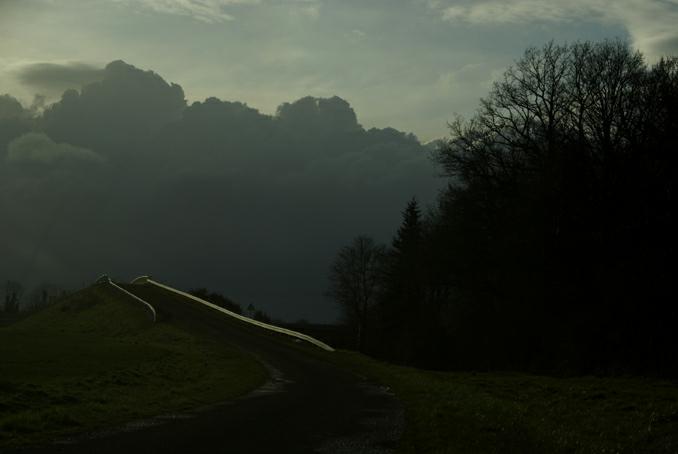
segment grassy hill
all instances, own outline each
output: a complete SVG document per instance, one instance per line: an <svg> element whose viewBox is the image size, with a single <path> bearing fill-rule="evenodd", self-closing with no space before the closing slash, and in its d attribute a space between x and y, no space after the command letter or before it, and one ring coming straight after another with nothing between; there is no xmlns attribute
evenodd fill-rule
<svg viewBox="0 0 678 454"><path fill-rule="evenodd" d="M153 324L142 306L109 286L97 285L76 293L64 300L10 326L0 328L0 447L43 441L74 432L79 432L220 401L248 392L263 383L267 376L263 367L250 356L234 348L215 343L165 323Z"/></svg>

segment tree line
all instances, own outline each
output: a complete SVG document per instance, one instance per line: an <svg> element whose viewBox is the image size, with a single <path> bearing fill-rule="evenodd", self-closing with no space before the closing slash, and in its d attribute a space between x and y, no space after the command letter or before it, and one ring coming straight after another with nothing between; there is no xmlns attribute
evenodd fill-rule
<svg viewBox="0 0 678 454"><path fill-rule="evenodd" d="M21 311L28 311L35 310L48 305L67 295L69 291L57 285L46 283L42 283L27 290L21 282L10 280L6 280L4 285L0 285L0 294L3 294L0 304L0 313L11 315L17 314Z"/></svg>
<svg viewBox="0 0 678 454"><path fill-rule="evenodd" d="M263 310L256 308L251 302L244 311L240 304L225 296L219 293L211 291L205 288L197 288L189 291L190 294L197 297L223 308L240 315L244 315L255 320L267 323L272 323L272 318Z"/></svg>
<svg viewBox="0 0 678 454"><path fill-rule="evenodd" d="M450 123L450 137L442 142L434 156L449 184L426 213L414 199L403 212L402 224L388 248L362 235L340 250L330 271L329 295L336 300L354 334L354 347L380 358L415 366L450 369L506 369L568 374L606 373L678 374L678 306L674 294L675 236L675 194L678 117L678 57L665 57L652 65L622 41L552 43L530 49L495 82L474 116Z"/></svg>

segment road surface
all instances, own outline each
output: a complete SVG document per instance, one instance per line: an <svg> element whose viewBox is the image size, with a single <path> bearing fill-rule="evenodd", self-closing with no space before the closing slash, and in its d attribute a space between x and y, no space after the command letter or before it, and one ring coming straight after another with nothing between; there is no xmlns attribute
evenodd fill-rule
<svg viewBox="0 0 678 454"><path fill-rule="evenodd" d="M24 453L180 453L385 453L393 451L402 430L402 410L394 396L385 389L308 354L294 339L245 324L185 298L149 285L124 285L123 287L152 304L158 312L159 320L169 322L190 330L198 330L220 341L232 343L254 354L269 368L273 378L265 386L245 397L187 414L169 415L138 422L122 427L61 441L50 446L36 447L20 451Z"/></svg>

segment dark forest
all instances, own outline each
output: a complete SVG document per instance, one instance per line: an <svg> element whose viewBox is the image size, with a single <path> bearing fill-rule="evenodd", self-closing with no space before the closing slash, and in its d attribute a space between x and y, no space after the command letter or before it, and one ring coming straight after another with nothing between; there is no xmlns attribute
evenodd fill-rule
<svg viewBox="0 0 678 454"><path fill-rule="evenodd" d="M423 210L413 198L403 210L402 223L390 246L381 246L363 235L341 249L330 272L330 294L343 308L357 347L378 357L427 368L489 370L505 369L564 374L678 374L678 313L674 296L675 276L670 263L675 262L675 194L678 117L678 59L669 57L649 66L641 54L620 41L560 45L555 43L529 49L494 85L472 118L450 123L450 138L439 146L434 156L449 185L440 194L435 209Z"/></svg>

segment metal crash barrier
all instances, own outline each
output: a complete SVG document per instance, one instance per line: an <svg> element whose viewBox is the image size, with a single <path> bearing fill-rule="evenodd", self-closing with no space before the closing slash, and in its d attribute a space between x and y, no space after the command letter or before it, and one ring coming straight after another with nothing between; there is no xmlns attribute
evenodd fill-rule
<svg viewBox="0 0 678 454"><path fill-rule="evenodd" d="M310 343L326 351L335 351L332 347L308 335L291 330L255 320L228 310L190 294L155 281L148 276L140 276L133 280L131 284L140 285L152 285L184 297L201 304L216 310L224 314L250 324L272 331L290 336Z"/></svg>
<svg viewBox="0 0 678 454"><path fill-rule="evenodd" d="M109 276L104 274L97 279L96 284L107 284L112 286L116 289L122 292L136 301L144 305L150 314L153 323L157 322L157 314L155 308L149 303L130 292L119 286L112 281Z"/></svg>

